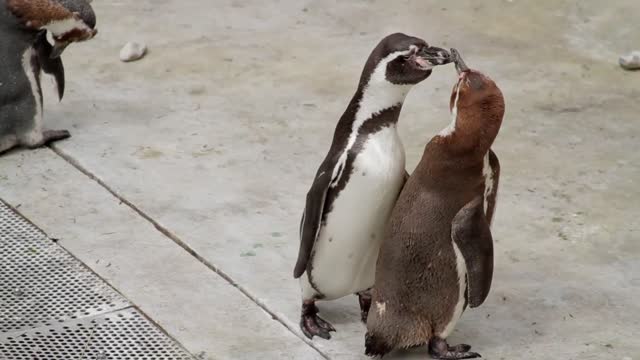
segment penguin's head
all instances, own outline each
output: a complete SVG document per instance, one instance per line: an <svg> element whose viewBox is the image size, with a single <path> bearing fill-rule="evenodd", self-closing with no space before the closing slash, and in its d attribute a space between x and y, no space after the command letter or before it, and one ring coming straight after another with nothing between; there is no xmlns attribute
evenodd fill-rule
<svg viewBox="0 0 640 360"><path fill-rule="evenodd" d="M58 58L70 43L88 40L92 38L97 34L95 13L90 5L90 0L7 0L7 7L11 12L26 27L35 31L48 30L51 34L54 41L53 50L51 53L51 58Z"/></svg>
<svg viewBox="0 0 640 360"><path fill-rule="evenodd" d="M479 71L471 69L467 66L456 49L451 49L451 57L455 65L456 70L458 74L458 80L454 86L451 96L450 105L451 110L456 106L458 109L474 105L498 102L502 104L502 110L504 110L504 103L502 93L493 80Z"/></svg>
<svg viewBox="0 0 640 360"><path fill-rule="evenodd" d="M451 62L449 52L443 49L430 46L422 39L400 33L396 33L383 38L372 52L365 66L361 79L362 85L376 81L382 81L398 85L414 85L427 78L431 73L433 67Z"/></svg>
<svg viewBox="0 0 640 360"><path fill-rule="evenodd" d="M462 59L457 50L451 48L451 55L458 74L458 79L453 88L450 100L450 108L454 116L452 124L439 134L444 137L448 137L455 133L461 135L456 137L460 146L476 146L481 143L485 145L477 148L486 150L494 140L499 130L505 111L504 99L501 91L492 79L480 72L469 68Z"/></svg>
<svg viewBox="0 0 640 360"><path fill-rule="evenodd" d="M96 23L96 16L90 4L91 0L57 0L71 13L66 19L48 24L46 28L51 31L52 36L54 40L54 48L51 55L52 58L59 57L68 45L75 42L79 42L91 39L97 34Z"/></svg>

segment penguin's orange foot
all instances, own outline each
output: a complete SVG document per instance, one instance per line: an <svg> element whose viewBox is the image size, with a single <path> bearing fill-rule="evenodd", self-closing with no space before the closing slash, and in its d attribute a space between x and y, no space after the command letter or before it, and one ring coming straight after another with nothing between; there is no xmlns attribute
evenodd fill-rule
<svg viewBox="0 0 640 360"><path fill-rule="evenodd" d="M314 336L318 336L324 339L329 340L331 337L330 332L336 332L335 328L329 323L317 315L318 310L313 301L309 302L305 301L302 306L302 311L300 325L302 332L311 340Z"/></svg>
<svg viewBox="0 0 640 360"><path fill-rule="evenodd" d="M361 311L361 318L362 322L366 324L367 322L368 314L371 306L372 300L372 296L370 290L368 290L357 293L359 299L359 303Z"/></svg>
<svg viewBox="0 0 640 360"><path fill-rule="evenodd" d="M429 347L429 354L435 359L452 360L465 359L478 358L482 356L474 352L470 352L471 346L466 344L461 344L453 346L449 346L445 340L438 337L436 337L430 340Z"/></svg>

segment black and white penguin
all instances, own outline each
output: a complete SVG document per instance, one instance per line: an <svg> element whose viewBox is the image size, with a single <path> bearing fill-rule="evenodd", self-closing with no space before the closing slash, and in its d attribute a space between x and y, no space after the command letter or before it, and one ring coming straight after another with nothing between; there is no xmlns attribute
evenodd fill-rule
<svg viewBox="0 0 640 360"><path fill-rule="evenodd" d="M351 294L359 294L363 320L366 318L370 304L370 296L367 291L374 283L375 265L385 225L406 178L404 149L395 127L405 98L412 87L429 76L434 66L449 63L449 53L445 50L429 46L424 40L397 33L386 37L377 45L366 62L356 92L336 127L332 144L316 175L308 194L300 228L301 243L293 277L300 278L302 293L302 311L300 325L303 332L309 339L316 335L330 340L330 331L336 331L329 323L317 315L316 300L332 300Z"/></svg>
<svg viewBox="0 0 640 360"><path fill-rule="evenodd" d="M425 148L422 159L404 187L392 212L381 248L376 269L376 278L373 294L373 306L367 322L367 333L365 339L366 355L381 356L397 348L406 348L428 344L431 357L438 359L462 359L480 357L466 345L449 346L446 341L466 307L477 307L483 303L490 290L493 272L493 246L490 225L495 208L499 177L499 160L490 149L500 129L505 109L503 95L493 80L478 71L467 68L457 52L453 48L451 54L460 75L451 95L450 104L453 116L452 123L432 139Z"/></svg>
<svg viewBox="0 0 640 360"><path fill-rule="evenodd" d="M34 148L51 142L69 137L69 132L65 130L43 130L43 106L40 76L42 71L54 76L60 100L64 94L64 69L60 56L69 43L92 39L97 33L95 15L87 0L0 0L0 153L19 146ZM52 46L47 39L47 31L51 34L54 42Z"/></svg>

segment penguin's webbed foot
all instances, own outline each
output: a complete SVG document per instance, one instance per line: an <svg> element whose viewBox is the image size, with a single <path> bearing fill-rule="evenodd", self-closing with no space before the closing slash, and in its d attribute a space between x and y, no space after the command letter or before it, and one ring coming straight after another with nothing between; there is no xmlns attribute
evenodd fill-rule
<svg viewBox="0 0 640 360"><path fill-rule="evenodd" d="M65 130L47 130L43 131L43 141L42 145L46 145L53 142L69 138L71 135L69 131Z"/></svg>
<svg viewBox="0 0 640 360"><path fill-rule="evenodd" d="M44 130L42 133L42 138L39 142L33 143L28 143L26 146L31 149L33 149L48 145L49 144L56 141L66 139L71 136L69 131L65 130Z"/></svg>
<svg viewBox="0 0 640 360"><path fill-rule="evenodd" d="M300 323L301 331L311 340L314 336L318 336L324 339L329 340L331 337L330 332L336 332L335 328L329 323L317 315L318 310L313 301L305 301L302 306L302 311Z"/></svg>
<svg viewBox="0 0 640 360"><path fill-rule="evenodd" d="M466 344L460 344L453 346L449 346L445 340L438 337L436 337L430 340L429 347L429 354L435 359L452 360L465 359L478 358L482 356L474 352L470 352L471 346Z"/></svg>
<svg viewBox="0 0 640 360"><path fill-rule="evenodd" d="M366 324L367 322L368 315L371 305L372 301L372 297L370 289L360 292L358 292L357 295L359 299L359 303L361 311L361 321Z"/></svg>

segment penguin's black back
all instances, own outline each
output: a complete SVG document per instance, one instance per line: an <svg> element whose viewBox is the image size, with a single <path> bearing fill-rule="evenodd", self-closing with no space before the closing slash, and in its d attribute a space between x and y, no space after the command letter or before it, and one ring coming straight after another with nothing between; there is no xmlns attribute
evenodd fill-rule
<svg viewBox="0 0 640 360"><path fill-rule="evenodd" d="M16 18L7 10L6 0L0 0L0 83L3 83L0 87L0 138L8 134L26 131L30 126L36 111L36 100L29 80L23 66L23 58L26 51L32 48L38 33L28 29L20 24ZM34 72L37 88L35 92L39 97L39 65L36 57L26 60L31 65L27 68Z"/></svg>

